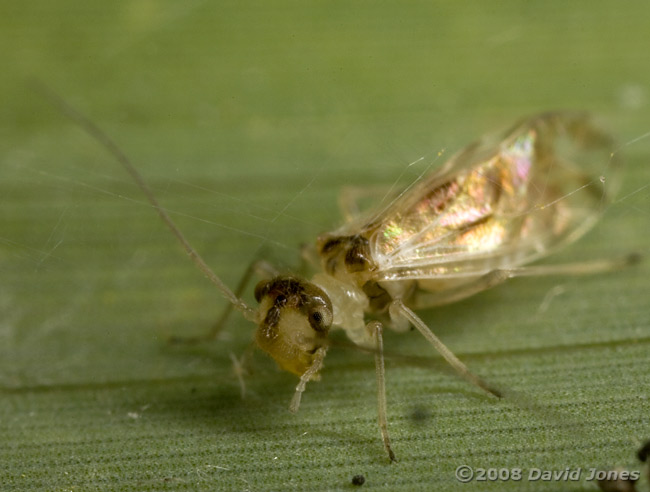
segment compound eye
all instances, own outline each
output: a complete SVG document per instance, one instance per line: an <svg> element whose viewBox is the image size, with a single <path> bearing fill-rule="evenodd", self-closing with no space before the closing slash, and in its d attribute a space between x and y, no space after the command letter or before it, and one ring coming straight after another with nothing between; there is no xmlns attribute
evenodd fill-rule
<svg viewBox="0 0 650 492"><path fill-rule="evenodd" d="M328 331L328 330L332 323L333 317L332 312L326 307L322 306L311 311L309 315L309 321L311 326L315 331L319 332Z"/></svg>

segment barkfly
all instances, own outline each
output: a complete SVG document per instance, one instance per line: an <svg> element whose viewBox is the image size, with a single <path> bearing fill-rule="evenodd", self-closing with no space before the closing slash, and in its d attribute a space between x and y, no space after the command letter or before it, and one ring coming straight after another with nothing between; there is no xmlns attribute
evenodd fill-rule
<svg viewBox="0 0 650 492"><path fill-rule="evenodd" d="M264 277L255 288L256 309L242 300L238 292L228 288L187 241L128 158L100 128L48 90L49 97L120 162L201 271L213 282L232 307L258 326L254 341L284 369L300 377L289 410L296 412L308 381L319 379L328 346L328 333L332 327L342 328L355 344L373 350L376 366L380 432L390 460L395 462L387 427L383 348L383 321L400 332L414 326L462 377L490 394L500 397L499 392L471 372L413 311L454 302L494 286L512 277L564 274L586 274L614 270L637 260L635 254L619 259L571 264L527 267L523 266L578 238L592 226L614 193L620 161L611 137L594 125L586 114L566 112L544 113L522 121L498 139L485 139L469 145L428 176L423 177L402 192L389 197L384 206L372 214L357 214L340 229L320 236L314 245L323 270L310 280L279 273L264 262L250 267L246 279L255 271Z"/></svg>

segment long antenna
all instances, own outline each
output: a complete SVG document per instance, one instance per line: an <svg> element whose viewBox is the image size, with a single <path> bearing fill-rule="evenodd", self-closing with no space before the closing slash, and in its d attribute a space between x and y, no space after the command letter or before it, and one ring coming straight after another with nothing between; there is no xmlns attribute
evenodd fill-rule
<svg viewBox="0 0 650 492"><path fill-rule="evenodd" d="M39 81L33 83L36 89L46 97L67 116L110 153L124 168L132 177L155 210L183 247L188 255L195 264L219 290L225 298L249 320L255 321L256 311L248 305L231 291L206 263L196 250L192 247L166 211L159 203L152 191L142 176L137 170L126 155L114 141L100 128L86 116L74 108L57 93Z"/></svg>

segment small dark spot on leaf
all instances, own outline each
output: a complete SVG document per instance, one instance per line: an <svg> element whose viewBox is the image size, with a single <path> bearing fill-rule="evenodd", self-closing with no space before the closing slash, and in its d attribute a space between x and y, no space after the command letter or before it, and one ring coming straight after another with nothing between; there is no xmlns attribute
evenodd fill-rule
<svg viewBox="0 0 650 492"><path fill-rule="evenodd" d="M352 479L352 484L356 486L360 486L364 484L365 483L365 479L364 475L358 474L359 475L355 475Z"/></svg>

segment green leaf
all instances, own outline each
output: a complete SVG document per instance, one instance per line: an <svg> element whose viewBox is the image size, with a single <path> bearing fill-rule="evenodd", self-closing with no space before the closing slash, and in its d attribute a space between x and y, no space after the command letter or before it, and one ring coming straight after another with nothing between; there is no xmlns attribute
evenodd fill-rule
<svg viewBox="0 0 650 492"><path fill-rule="evenodd" d="M620 138L627 165L623 190L593 232L546 262L557 263L649 251L650 208L648 28L647 3L570 2L372 3L324 2L182 2L146 0L101 2L61 1L0 4L0 95L0 278L0 482L2 490L352 490L352 477L361 473L372 490L597 490L588 470L642 469L634 454L650 434L647 408L650 372L649 262L605 276L516 280L457 304L420 313L432 329L471 369L507 392L498 402L456 377L416 332L385 336L389 428L399 463L389 464L378 435L373 355L345 348L344 333L334 334L340 346L329 351L321 383L309 383L299 415L287 411L296 381L259 352L253 357L244 400L230 359L250 350L254 326L234 314L218 341L194 347L169 346L167 336L202 334L226 306L218 293L192 265L131 180L102 148L31 87L34 78L53 88L107 131L132 159L191 242L228 285L235 286L249 263L260 256L287 270L300 267L300 246L341 223L336 200L342 186L388 185L413 179L424 167L408 163L440 161L481 134L503 128L524 115L547 109L581 108L598 114ZM522 469L522 480L458 483L453 472L462 464L485 469ZM583 471L579 481L528 480L530 469Z"/></svg>

